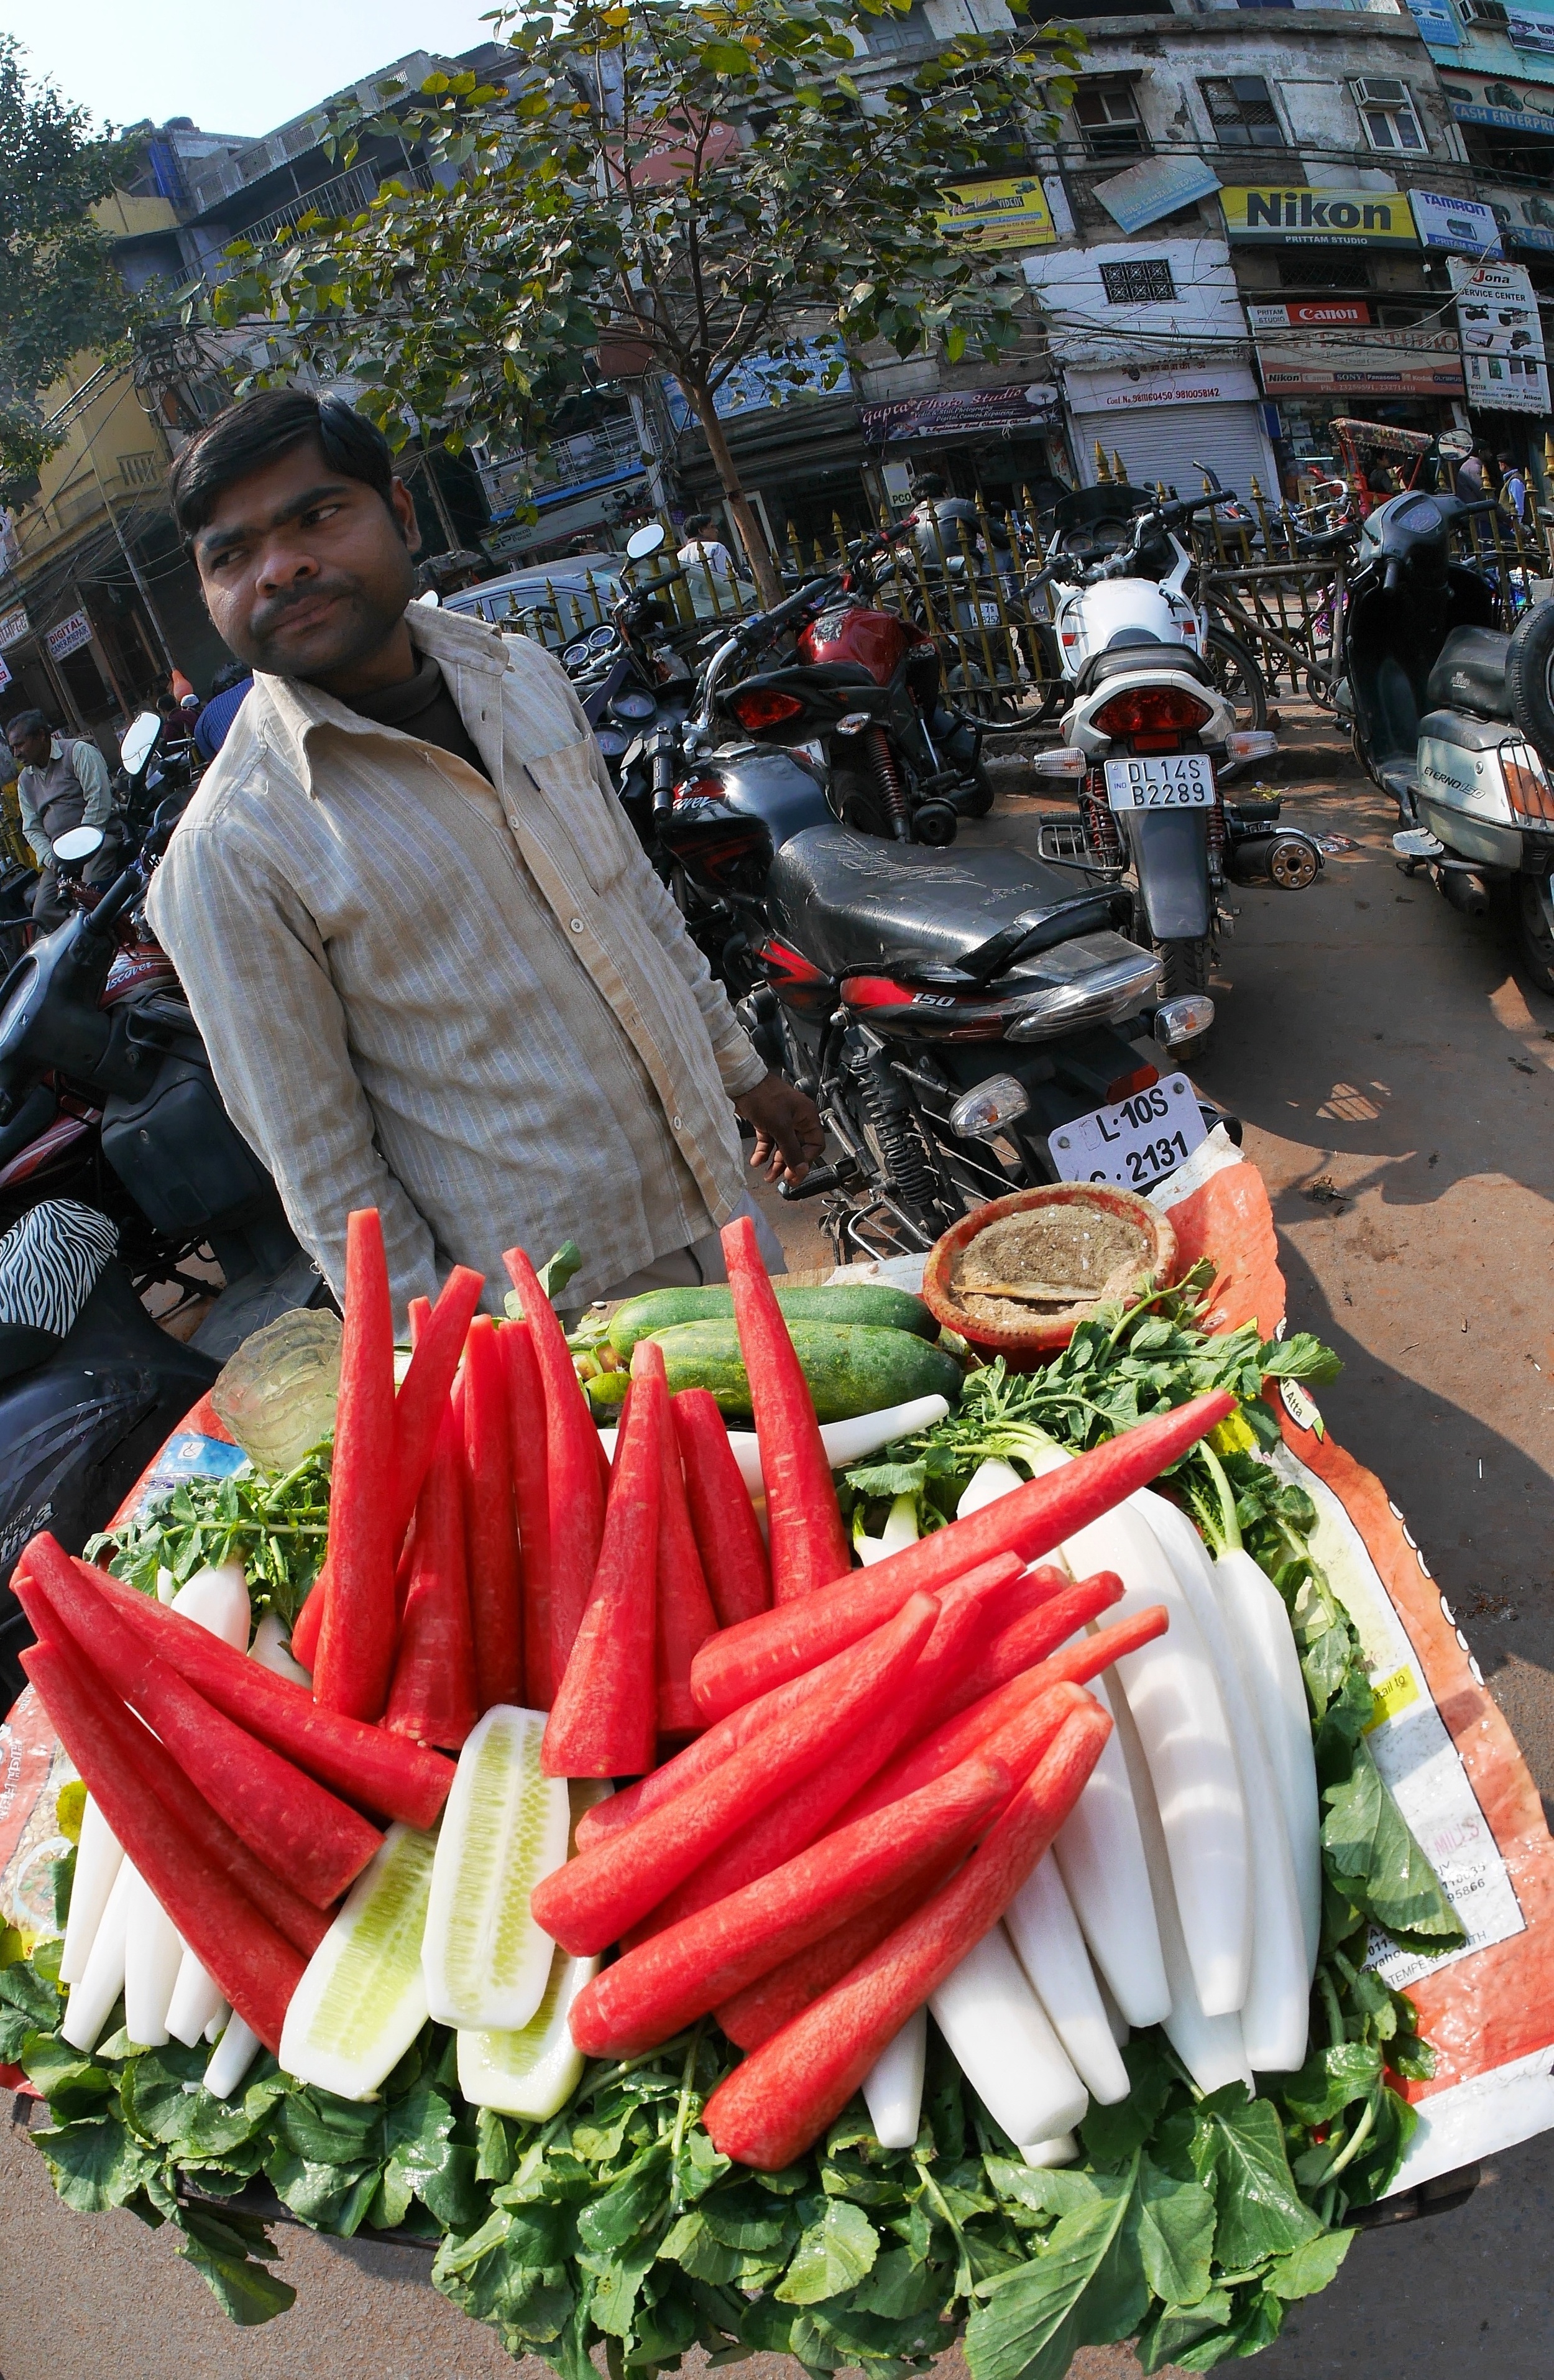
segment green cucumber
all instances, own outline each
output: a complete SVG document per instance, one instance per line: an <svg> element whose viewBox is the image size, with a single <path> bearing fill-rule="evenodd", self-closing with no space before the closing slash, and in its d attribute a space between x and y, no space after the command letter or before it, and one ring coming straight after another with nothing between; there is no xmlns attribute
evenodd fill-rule
<svg viewBox="0 0 1554 2380"><path fill-rule="evenodd" d="M839 1284L828 1287L804 1287L773 1281L777 1302L790 1323L807 1322L892 1329L929 1342L937 1338L940 1326L923 1301L910 1293L879 1283ZM732 1291L724 1284L645 1293L622 1303L611 1319L607 1334L617 1354L625 1359L639 1339L682 1324L732 1319Z"/></svg>
<svg viewBox="0 0 1554 2380"><path fill-rule="evenodd" d="M545 2121L565 2104L582 2079L585 2061L572 2041L568 2022L572 2003L598 1972L600 1958L572 1956L556 1947L542 2000L526 2027L510 2031L461 2030L456 2034L458 2087L467 2102L533 2121ZM609 1796L613 1787L601 1779L570 1779L568 1791L573 1835L580 1814ZM575 1841L569 1834L568 1854L575 1852Z"/></svg>
<svg viewBox="0 0 1554 2380"><path fill-rule="evenodd" d="M371 2099L426 2022L428 2007L421 1955L436 1843L432 1836L395 1824L353 1887L299 1982L286 2011L279 2053L283 2070L297 2079L353 2101Z"/></svg>
<svg viewBox="0 0 1554 2380"><path fill-rule="evenodd" d="M545 1775L540 1763L546 1715L500 1704L486 1711L464 1744L441 1824L426 1923L422 1959L428 2011L438 2022L471 2030L518 2031L528 2025L545 1996L554 1945L529 1914L532 1888L566 1859L570 1822L566 1780Z"/></svg>
<svg viewBox="0 0 1554 2380"><path fill-rule="evenodd" d="M943 1395L953 1405L958 1401L965 1375L952 1355L904 1331L859 1324L839 1326L807 1321L790 1322L792 1338L820 1422L838 1421L929 1395ZM671 1392L699 1386L710 1390L726 1420L748 1423L752 1412L749 1390L733 1318L686 1322L651 1334L662 1350Z"/></svg>

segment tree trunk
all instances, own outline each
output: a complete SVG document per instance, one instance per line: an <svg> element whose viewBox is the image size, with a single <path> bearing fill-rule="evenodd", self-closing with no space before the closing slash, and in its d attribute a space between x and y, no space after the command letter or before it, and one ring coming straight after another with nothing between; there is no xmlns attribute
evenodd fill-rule
<svg viewBox="0 0 1554 2380"><path fill-rule="evenodd" d="M683 379L682 384L698 415L725 498L750 562L762 608L771 609L781 601L784 589L758 516L745 493L711 393Z"/></svg>

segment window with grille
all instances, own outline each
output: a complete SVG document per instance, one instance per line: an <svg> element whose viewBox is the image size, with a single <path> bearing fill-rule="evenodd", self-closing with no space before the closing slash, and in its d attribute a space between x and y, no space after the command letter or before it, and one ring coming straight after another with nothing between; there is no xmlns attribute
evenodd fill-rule
<svg viewBox="0 0 1554 2380"><path fill-rule="evenodd" d="M1135 88L1130 80L1104 81L1087 79L1074 101L1074 115L1087 155L1099 160L1149 154L1149 140L1138 115Z"/></svg>
<svg viewBox="0 0 1554 2380"><path fill-rule="evenodd" d="M1099 270L1108 304L1135 304L1174 300L1176 296L1169 260L1158 259L1101 263Z"/></svg>
<svg viewBox="0 0 1554 2380"><path fill-rule="evenodd" d="M1355 81L1352 87L1369 145L1378 152L1424 153L1427 145L1409 88L1400 80L1378 78Z"/></svg>
<svg viewBox="0 0 1554 2380"><path fill-rule="evenodd" d="M1285 145L1285 136L1265 79L1257 75L1203 79L1200 87L1217 141L1223 146L1278 148Z"/></svg>

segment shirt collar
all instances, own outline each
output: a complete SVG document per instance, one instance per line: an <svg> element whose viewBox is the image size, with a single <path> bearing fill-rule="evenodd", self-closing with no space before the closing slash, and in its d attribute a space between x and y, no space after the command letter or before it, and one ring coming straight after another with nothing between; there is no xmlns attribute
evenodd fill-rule
<svg viewBox="0 0 1554 2380"><path fill-rule="evenodd" d="M291 764L309 791L312 790L309 741L315 731L325 724L350 735L379 735L401 732L378 724L308 682L255 671L249 706L258 712L254 723ZM483 622L413 601L405 613L413 649L434 658L443 669L456 704L460 680L467 673L498 680L505 673L506 660L500 634Z"/></svg>

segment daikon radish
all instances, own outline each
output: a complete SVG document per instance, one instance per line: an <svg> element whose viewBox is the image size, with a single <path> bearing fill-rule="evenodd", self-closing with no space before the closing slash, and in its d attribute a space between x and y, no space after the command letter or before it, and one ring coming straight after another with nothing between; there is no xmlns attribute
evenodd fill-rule
<svg viewBox="0 0 1554 2380"><path fill-rule="evenodd" d="M1200 2091L1208 2094L1239 2080L1250 2095L1254 2084L1237 2013L1207 2016L1201 2006L1174 1892L1163 1830L1137 1729L1126 1696L1113 1699L1114 1734L1123 1744L1136 1814L1153 1883L1156 1918L1172 2005L1162 2028Z"/></svg>
<svg viewBox="0 0 1554 2380"><path fill-rule="evenodd" d="M1220 1680L1244 1785L1252 1848L1253 1950L1246 1997L1240 2012L1247 2058L1255 2072L1295 2072L1304 2062L1308 2034L1309 1989L1302 1918L1289 1834L1250 1683L1243 1674L1202 1542L1190 1521L1163 1499L1147 1490L1137 1500L1188 1597Z"/></svg>
<svg viewBox="0 0 1554 2380"><path fill-rule="evenodd" d="M310 1688L310 1675L293 1656L288 1636L278 1616L271 1610L261 1618L249 1650L251 1658L271 1673Z"/></svg>
<svg viewBox="0 0 1554 2380"><path fill-rule="evenodd" d="M1020 2146L1019 2154L1028 2168L1044 2169L1058 2168L1076 2160L1080 2155L1079 2145L1073 2133L1064 2133L1054 2138Z"/></svg>
<svg viewBox="0 0 1554 2380"><path fill-rule="evenodd" d="M879 2145L888 2149L909 2149L915 2144L919 2128L926 2066L927 2010L917 2010L863 2079L861 2087Z"/></svg>
<svg viewBox="0 0 1554 2380"><path fill-rule="evenodd" d="M225 1998L220 1998L217 2002L216 2009L205 2029L202 2036L205 2043L213 2047L220 2040L226 2028L232 2014L230 2004Z"/></svg>
<svg viewBox="0 0 1554 2380"><path fill-rule="evenodd" d="M1015 2142L1043 2140L1072 2130L1087 2111L1087 2095L1038 2002L1001 1925L994 1925L931 1997L929 2005L955 2058L994 2119Z"/></svg>
<svg viewBox="0 0 1554 2380"><path fill-rule="evenodd" d="M947 1400L932 1394L860 1415L820 1426L820 1439L829 1466L834 1471L856 1464L897 1439L928 1429L949 1414ZM756 1432L730 1429L727 1437L750 1497L760 1497L765 1489ZM607 1445L613 1433L601 1432Z"/></svg>
<svg viewBox="0 0 1554 2380"><path fill-rule="evenodd" d="M1252 1949L1249 1838L1242 1784L1225 1706L1209 1654L1184 1592L1147 1523L1131 1503L1111 1510L1064 1542L1064 1555L1078 1575L1107 1568L1122 1575L1126 1589L1114 1619L1162 1602L1171 1615L1167 1634L1118 1662L1117 1670L1134 1718L1152 1780L1199 1999L1206 2012L1220 2015L1239 2010L1246 1995Z"/></svg>
<svg viewBox="0 0 1554 2380"><path fill-rule="evenodd" d="M1104 2106L1125 2098L1132 2084L1113 2042L1084 1939L1052 1854L1046 1854L1005 1911L1004 1924L1010 1941L1071 2062L1091 2096Z"/></svg>
<svg viewBox="0 0 1554 2380"><path fill-rule="evenodd" d="M220 1990L193 1952L185 1948L164 2020L169 2036L191 2047L208 2035L219 2013L227 2006Z"/></svg>
<svg viewBox="0 0 1554 2380"><path fill-rule="evenodd" d="M245 1573L240 1563L231 1562L198 1572L171 1597L172 1609L200 1626L237 1651L248 1648L251 1612Z"/></svg>
<svg viewBox="0 0 1554 2380"><path fill-rule="evenodd" d="M989 1457L983 1461L962 1493L956 1507L956 1518L964 1518L1016 1488L1022 1484L1021 1476L1010 1464L996 1457Z"/></svg>
<svg viewBox="0 0 1554 2380"><path fill-rule="evenodd" d="M127 1920L131 1886L137 1880L129 1862L121 1860L80 1976L71 1986L60 2035L70 2046L85 2053L93 2049L124 1987Z"/></svg>
<svg viewBox="0 0 1554 2380"><path fill-rule="evenodd" d="M1104 1973L1097 1972L1097 1980L1112 2040L1120 2049L1128 2040L1132 2028L1110 1988Z"/></svg>
<svg viewBox="0 0 1554 2380"><path fill-rule="evenodd" d="M545 1775L540 1764L546 1716L498 1704L483 1715L464 1745L438 1837L422 1957L428 2011L440 2022L479 2031L516 2031L528 2026L544 1998L552 1965L552 1942L530 1914L530 1894L544 1877L565 1862L571 1821L566 1780ZM659 1449L653 1444L655 1487Z"/></svg>
<svg viewBox="0 0 1554 2380"><path fill-rule="evenodd" d="M186 1947L144 1879L133 1869L126 1913L125 1970L125 2028L130 2039L142 2047L158 2046L168 2040L167 2015Z"/></svg>
<svg viewBox="0 0 1554 2380"><path fill-rule="evenodd" d="M434 1838L395 1824L363 1875L358 1877L296 1987L285 2014L279 2054L281 2067L297 2079L357 2102L372 2096L426 2023L429 2010L421 1952L432 1880Z"/></svg>
<svg viewBox="0 0 1554 2380"><path fill-rule="evenodd" d="M882 1538L877 1538L861 1532L853 1538L853 1549L862 1566L868 1567L885 1559L892 1549L885 1545Z"/></svg>
<svg viewBox="0 0 1554 2380"><path fill-rule="evenodd" d="M885 1554L893 1554L917 1541L919 1534L915 1496L909 1495L899 1496L893 1500L881 1534L880 1544Z"/></svg>
<svg viewBox="0 0 1554 2380"><path fill-rule="evenodd" d="M60 1961L59 1982L69 1987L80 1979L123 1858L122 1850L95 1803L88 1796L83 1809L66 1931Z"/></svg>
<svg viewBox="0 0 1554 2380"><path fill-rule="evenodd" d="M170 1605L178 1590L178 1584L173 1572L160 1565L156 1572L155 1590L157 1601L164 1605Z"/></svg>
<svg viewBox="0 0 1554 2380"><path fill-rule="evenodd" d="M1238 1548L1223 1554L1213 1566L1215 1586L1263 1732L1264 1742L1288 1833L1302 1917L1307 1980L1314 1975L1320 1937L1321 1894L1320 1810L1307 1694L1289 1616L1277 1588L1249 1554Z"/></svg>
<svg viewBox="0 0 1554 2380"><path fill-rule="evenodd" d="M236 2094L261 2045L255 2032L234 2011L222 2034L204 2074L204 2088L217 2098L226 2100Z"/></svg>
<svg viewBox="0 0 1554 2380"><path fill-rule="evenodd" d="M1056 1839L1053 1851L1062 1884L1103 1983L1109 1985L1128 2024L1142 2028L1161 2022L1170 2010L1170 1996L1153 1908L1147 1867L1121 1745L1114 1736L1106 1744L1080 1800ZM1103 1678L1090 1680L1089 1692L1110 1714L1115 1706Z"/></svg>

